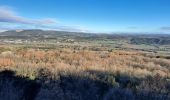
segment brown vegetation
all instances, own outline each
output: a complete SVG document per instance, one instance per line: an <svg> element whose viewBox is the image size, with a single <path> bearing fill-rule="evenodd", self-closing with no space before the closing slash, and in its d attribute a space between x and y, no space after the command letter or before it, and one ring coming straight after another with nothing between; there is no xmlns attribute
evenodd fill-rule
<svg viewBox="0 0 170 100"><path fill-rule="evenodd" d="M152 58L141 52L114 51L110 52L106 51L101 51L79 50L66 49L50 50L28 49L18 49L20 50L15 50L10 53L5 53L5 51L1 53L0 58L0 69L4 71L4 68L9 70L13 70L17 75L27 77L31 80L36 80L42 84L42 88L37 96L37 100L49 100L41 98L48 98L42 93L48 93L49 96L60 96L56 93L50 94L52 92L62 92L61 96L66 99L71 98L71 100L76 100L80 99L84 100L89 98L83 97L85 96L73 98L77 94L72 95L72 89L78 89L75 91L80 91L80 95L85 92L86 96L92 96L86 92L90 91L91 91L93 95L99 95L93 98L93 100L101 98L108 100L109 98L116 99L113 94L117 93L121 95L121 94L125 96L123 100L133 100L143 96L143 95L152 99L159 99L159 97L149 97L149 95L142 92L147 90L147 93L156 93L161 94L169 96L169 89L170 83L169 85L170 71L170 60L161 58L153 57ZM58 82L54 85L52 81L47 82L47 83L42 80L51 80L52 77L52 80ZM88 91L86 90L85 86L90 87L95 89L93 90L89 89ZM161 80L162 84L158 84ZM57 91L54 90L60 87ZM134 97L130 97L132 94ZM60 99L60 97L55 97ZM73 86L68 85L72 84ZM82 89L82 85L84 85ZM168 97L162 97L167 98Z"/></svg>
<svg viewBox="0 0 170 100"><path fill-rule="evenodd" d="M20 66L28 66L32 68L37 67L44 67L48 68L52 70L64 70L62 71L69 70L67 71L72 70L73 72L78 71L86 71L91 70L104 71L109 72L114 74L117 72L124 74L126 74L129 76L136 77L141 78L139 77L144 77L149 75L153 76L156 74L160 74L160 76L169 77L170 75L169 71L170 67L170 62L168 59L156 58L151 58L146 56L142 53L138 52L134 52L116 51L111 52L103 51L88 51L84 50L74 51L70 49L56 50L47 50L23 49L21 50L15 51L12 53L4 55L6 53L1 53L0 58L0 64L1 68L4 67L14 68Z"/></svg>

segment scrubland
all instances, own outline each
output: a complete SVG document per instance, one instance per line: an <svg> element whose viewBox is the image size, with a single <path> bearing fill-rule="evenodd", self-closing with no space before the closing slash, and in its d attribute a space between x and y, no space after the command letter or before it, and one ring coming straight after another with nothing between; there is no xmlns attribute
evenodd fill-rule
<svg viewBox="0 0 170 100"><path fill-rule="evenodd" d="M0 58L0 100L161 100L166 100L170 99L170 59L155 56L144 52L136 51L126 51L120 50L106 51L84 50L79 50L64 48L42 50L44 49L35 49L31 48L27 49L22 48L10 50L10 49L1 49Z"/></svg>

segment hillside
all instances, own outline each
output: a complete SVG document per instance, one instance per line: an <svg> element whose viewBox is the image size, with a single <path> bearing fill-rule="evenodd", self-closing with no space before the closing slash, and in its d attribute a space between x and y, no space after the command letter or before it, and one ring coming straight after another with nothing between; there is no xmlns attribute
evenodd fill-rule
<svg viewBox="0 0 170 100"><path fill-rule="evenodd" d="M138 34L139 35L131 34L103 34L81 33L69 32L53 31L31 30L24 30L20 31L8 31L0 33L0 100L72 100L86 100L90 98L90 100L170 100L170 54L169 35L163 35L154 34L156 35Z"/></svg>
<svg viewBox="0 0 170 100"><path fill-rule="evenodd" d="M23 31L11 30L13 31L9 31L1 32L0 35L0 39L10 39L35 39L39 40L44 39L56 39L61 38L65 39L65 38L81 40L81 39L86 40L125 40L132 44L139 44L156 45L154 44L161 45L169 45L170 43L170 35L166 34L128 34L113 34L115 33L110 34L106 34L88 33L69 32L59 31L52 31L34 30L21 30Z"/></svg>

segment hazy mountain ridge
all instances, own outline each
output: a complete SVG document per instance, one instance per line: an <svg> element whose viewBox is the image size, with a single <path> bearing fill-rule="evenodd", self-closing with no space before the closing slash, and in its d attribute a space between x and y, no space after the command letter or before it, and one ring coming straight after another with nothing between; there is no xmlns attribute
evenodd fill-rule
<svg viewBox="0 0 170 100"><path fill-rule="evenodd" d="M39 30L23 30L19 31L15 30L10 30L12 31L8 31L2 32L0 34L0 39L9 39L7 38L14 39L50 39L65 38L81 40L81 39L88 40L121 40L125 40L130 42L128 43L135 44L146 44L150 45L151 44L166 45L170 44L170 35L166 34L132 34L105 34L89 33L75 32L57 31L51 31L45 30L47 31Z"/></svg>

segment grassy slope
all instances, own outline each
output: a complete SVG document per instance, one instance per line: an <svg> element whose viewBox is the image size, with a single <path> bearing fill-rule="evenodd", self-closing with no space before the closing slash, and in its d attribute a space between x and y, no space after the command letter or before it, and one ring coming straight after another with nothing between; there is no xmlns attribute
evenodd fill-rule
<svg viewBox="0 0 170 100"><path fill-rule="evenodd" d="M161 58L155 58L155 57L142 52L128 51L122 51L118 50L112 51L103 51L81 50L67 49L65 48L44 50L27 48L29 49L13 48L12 52L7 51L5 52L3 51L0 56L0 67L1 71L0 78L0 87L7 87L0 90L0 97L4 100L14 100L9 98L16 98L15 100L20 100L18 98L25 98L26 100L30 100L29 95L27 88L33 88L33 91L38 91L32 95L31 94L32 99L39 100L51 100L58 99L69 100L67 99L76 100L84 100L89 99L94 100L103 99L107 100L111 99L130 100L136 99L140 100L145 99L145 100L156 99L163 99L168 100L170 88L169 87L170 83L169 82L170 74L169 70L170 64L169 59ZM9 70L15 74L9 75L5 70ZM10 94L5 92L10 90ZM3 77L7 77L5 81ZM18 89L21 91L16 91ZM14 85L17 84L17 86Z"/></svg>

